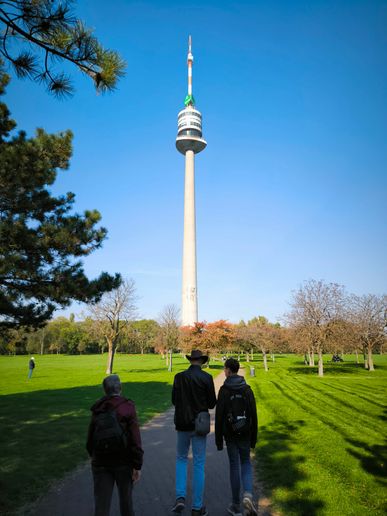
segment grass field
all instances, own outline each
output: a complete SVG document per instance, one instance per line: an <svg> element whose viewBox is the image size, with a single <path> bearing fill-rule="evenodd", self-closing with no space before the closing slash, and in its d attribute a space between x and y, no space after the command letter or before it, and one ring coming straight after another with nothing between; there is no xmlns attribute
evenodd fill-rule
<svg viewBox="0 0 387 516"><path fill-rule="evenodd" d="M313 516L381 515L386 513L386 437L387 405L386 401L387 357L375 356L376 372L368 373L349 356L343 364L326 365L326 376L318 379L315 369L304 366L300 357L277 355L274 363L269 362L270 372L264 373L261 360L254 362L257 377L248 379L257 397L260 431L256 454L259 479L263 481L266 495L271 499L275 510L284 515ZM0 448L1 452L0 475L0 514L12 513L15 508L32 501L46 490L52 481L61 477L88 457L84 448L91 404L102 395L101 385L104 375L106 356L50 356L36 356L37 366L31 380L27 380L28 357L0 357ZM144 422L170 406L171 387L174 374L187 366L187 361L175 356L173 372L169 374L161 357L152 355L136 356L118 355L115 370L121 376L125 396L135 400L140 421ZM209 371L218 375L222 366L216 363Z"/></svg>
<svg viewBox="0 0 387 516"><path fill-rule="evenodd" d="M0 357L0 448L1 452L0 475L0 514L5 514L26 503L30 502L47 489L50 482L61 477L87 458L85 443L90 413L90 407L102 394L101 384L105 375L106 355L73 356L48 355L36 357L36 367L31 380L27 380L28 368L28 356ZM168 372L160 356L150 355L118 355L115 360L115 372L120 375L123 385L123 395L135 401L140 422L145 422L157 413L164 411L170 406L171 390L174 374L187 367L187 360L175 356L173 372ZM209 369L215 374L219 369Z"/></svg>
<svg viewBox="0 0 387 516"><path fill-rule="evenodd" d="M353 357L345 357L345 363L326 365L324 378L317 378L316 369L304 366L301 358L292 356L277 356L275 363L269 363L270 370L265 374L261 362L255 364L257 377L249 379L256 396L259 413L259 441L256 451L257 465L259 478L264 482L266 493L280 513L287 515L338 515L381 515L387 513L387 458L386 454L387 420L386 386L387 382L387 357L375 356L376 372L370 373L354 363Z"/></svg>

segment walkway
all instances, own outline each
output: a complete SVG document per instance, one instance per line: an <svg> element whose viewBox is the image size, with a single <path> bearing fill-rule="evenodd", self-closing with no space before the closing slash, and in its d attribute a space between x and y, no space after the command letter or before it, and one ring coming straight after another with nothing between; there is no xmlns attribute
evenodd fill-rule
<svg viewBox="0 0 387 516"><path fill-rule="evenodd" d="M172 408L162 414L155 417L141 428L142 441L145 454L141 480L134 486L134 504L136 516L171 516L170 509L175 499L174 481L175 477L175 457L176 433L174 429L173 420L174 409ZM59 485L55 487L37 503L33 511L27 512L32 516L93 516L93 494L91 473L89 464L80 466ZM213 424L207 444L205 504L209 511L210 516L227 516L226 508L230 500L230 494L227 453L225 449L221 452L216 450ZM118 499L115 491L111 512L111 516L119 516ZM215 386L218 391L224 380L223 372L215 380ZM269 510L264 510L260 508L259 515L270 514ZM190 483L191 465L190 463L188 478ZM187 507L190 507L190 495L188 495ZM187 516L191 513L186 509L183 514ZM212 421L214 421L214 411L212 411Z"/></svg>

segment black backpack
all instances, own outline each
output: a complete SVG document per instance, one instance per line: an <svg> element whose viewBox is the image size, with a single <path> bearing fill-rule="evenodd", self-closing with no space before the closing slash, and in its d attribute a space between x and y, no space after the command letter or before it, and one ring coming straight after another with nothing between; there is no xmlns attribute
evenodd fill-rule
<svg viewBox="0 0 387 516"><path fill-rule="evenodd" d="M127 400L125 400L115 407L102 412L97 413L94 420L95 426L93 434L93 450L98 454L116 454L126 449L127 445L127 436L118 419L116 410L119 406Z"/></svg>
<svg viewBox="0 0 387 516"><path fill-rule="evenodd" d="M229 398L226 403L226 423L230 434L234 435L236 437L243 436L249 433L250 429L250 416L249 403L246 394L248 387L247 385L246 388L242 390L233 390L226 388L229 394Z"/></svg>

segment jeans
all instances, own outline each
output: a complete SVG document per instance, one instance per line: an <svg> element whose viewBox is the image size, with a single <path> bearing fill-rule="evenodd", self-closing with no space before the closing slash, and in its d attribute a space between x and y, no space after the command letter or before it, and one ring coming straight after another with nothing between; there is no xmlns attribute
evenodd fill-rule
<svg viewBox="0 0 387 516"><path fill-rule="evenodd" d="M109 516L110 508L114 485L116 482L119 496L120 510L121 516L134 516L132 500L132 469L129 465L115 466L97 466L93 465L92 469L94 485L95 516Z"/></svg>
<svg viewBox="0 0 387 516"><path fill-rule="evenodd" d="M34 368L30 368L29 371L28 375L28 379L30 379L32 377L33 369Z"/></svg>
<svg viewBox="0 0 387 516"><path fill-rule="evenodd" d="M190 445L192 441L193 467L193 486L192 509L200 509L203 504L203 496L205 475L206 443L206 436L197 436L194 431L177 431L177 446L176 469L176 498L182 497L186 499L187 477L188 455Z"/></svg>
<svg viewBox="0 0 387 516"><path fill-rule="evenodd" d="M232 502L235 504L240 504L240 493L241 479L244 492L252 493L252 469L250 459L250 440L244 440L236 439L226 441L228 457L229 457L230 471L230 479L232 494Z"/></svg>

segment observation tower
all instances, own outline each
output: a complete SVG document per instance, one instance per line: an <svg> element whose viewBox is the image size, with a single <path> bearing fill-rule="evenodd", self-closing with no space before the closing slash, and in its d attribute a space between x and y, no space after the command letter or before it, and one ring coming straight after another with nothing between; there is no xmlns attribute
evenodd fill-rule
<svg viewBox="0 0 387 516"><path fill-rule="evenodd" d="M202 115L195 107L195 101L192 92L192 72L193 58L191 44L191 36L189 36L187 61L188 67L188 93L184 102L185 108L178 113L178 133L176 139L176 149L185 156L185 178L184 201L184 225L182 287L182 325L193 325L198 319L197 284L196 255L195 187L194 164L194 155L205 149L207 143L202 137Z"/></svg>

